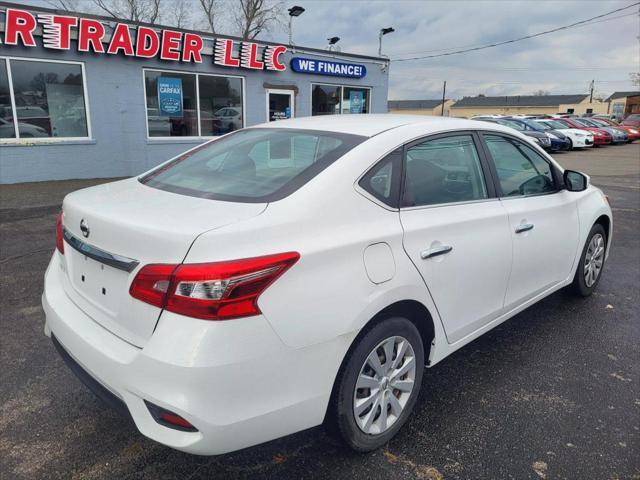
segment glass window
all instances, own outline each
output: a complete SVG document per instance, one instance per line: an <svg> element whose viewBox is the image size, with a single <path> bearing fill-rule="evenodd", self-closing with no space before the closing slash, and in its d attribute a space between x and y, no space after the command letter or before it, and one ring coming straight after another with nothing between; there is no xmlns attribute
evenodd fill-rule
<svg viewBox="0 0 640 480"><path fill-rule="evenodd" d="M347 87L343 87L342 114L350 114L369 113L369 89Z"/></svg>
<svg viewBox="0 0 640 480"><path fill-rule="evenodd" d="M477 152L471 135L458 135L427 141L410 147L406 152L405 188L403 199L403 206L410 206L431 205L456 202L468 201L487 198L487 193Z"/></svg>
<svg viewBox="0 0 640 480"><path fill-rule="evenodd" d="M394 207L398 207L398 200L399 180L398 180L400 161L402 157L402 151L400 150L392 153L379 162L368 172L363 176L359 183L362 188L379 200L388 205Z"/></svg>
<svg viewBox="0 0 640 480"><path fill-rule="evenodd" d="M242 82L241 78L198 75L199 87L199 103L201 136L217 136L243 128Z"/></svg>
<svg viewBox="0 0 640 480"><path fill-rule="evenodd" d="M6 64L6 60L0 59L0 138L15 138L15 129L12 111L9 84Z"/></svg>
<svg viewBox="0 0 640 480"><path fill-rule="evenodd" d="M145 71L146 102L149 137L190 136L199 136L197 121L196 76L192 74L184 74L172 72ZM159 85L173 85L177 87L177 92L175 96L159 91ZM172 100L181 98L181 102L177 99L178 105L171 105ZM173 83L169 80L163 79L177 79L177 83Z"/></svg>
<svg viewBox="0 0 640 480"><path fill-rule="evenodd" d="M531 148L518 141L495 135L485 135L485 141L495 164L503 196L515 196L541 194L556 191L550 164Z"/></svg>
<svg viewBox="0 0 640 480"><path fill-rule="evenodd" d="M10 60L10 64L15 102L15 109L18 121L19 138L40 137L88 137L88 130L81 64L74 64L34 61Z"/></svg>
<svg viewBox="0 0 640 480"><path fill-rule="evenodd" d="M361 136L319 131L259 128L255 129L241 130L221 139L210 142L160 167L139 180L152 187L192 196L232 201L260 202L277 200L290 194L366 138Z"/></svg>
<svg viewBox="0 0 640 480"><path fill-rule="evenodd" d="M323 85L312 85L312 115L324 115L339 114L340 110L341 86Z"/></svg>

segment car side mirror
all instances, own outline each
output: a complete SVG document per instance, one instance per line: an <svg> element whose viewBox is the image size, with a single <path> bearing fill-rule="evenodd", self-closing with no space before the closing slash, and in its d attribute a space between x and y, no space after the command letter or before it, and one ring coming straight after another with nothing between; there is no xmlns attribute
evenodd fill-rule
<svg viewBox="0 0 640 480"><path fill-rule="evenodd" d="M589 184L589 180L587 176L579 172L571 170L565 170L563 176L564 183L567 190L573 192L578 192L586 190Z"/></svg>

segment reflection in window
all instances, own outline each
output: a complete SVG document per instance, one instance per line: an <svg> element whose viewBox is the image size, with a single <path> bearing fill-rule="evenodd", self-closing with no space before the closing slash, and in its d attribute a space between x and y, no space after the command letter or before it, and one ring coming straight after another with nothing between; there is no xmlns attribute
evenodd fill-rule
<svg viewBox="0 0 640 480"><path fill-rule="evenodd" d="M218 136L244 127L242 78L179 73L175 72L145 70L145 78L147 113L149 137L177 137ZM196 82L198 82L199 95L196 94Z"/></svg>
<svg viewBox="0 0 640 480"><path fill-rule="evenodd" d="M354 87L316 84L312 84L312 115L351 114L366 113L370 113L370 89Z"/></svg>
<svg viewBox="0 0 640 480"><path fill-rule="evenodd" d="M19 138L40 137L88 137L88 131L81 65L77 64L31 61L11 60L10 64L15 102L15 109L18 121Z"/></svg>
<svg viewBox="0 0 640 480"><path fill-rule="evenodd" d="M6 61L0 58L0 138L15 138L15 130L12 111L8 78L6 65Z"/></svg>
<svg viewBox="0 0 640 480"><path fill-rule="evenodd" d="M198 136L195 75L169 72L145 71L146 101L149 137L190 136ZM173 105L173 112L164 104L162 109L160 103L161 94L159 90L159 83L166 84L170 82L162 79L177 79L176 83L171 83L181 91L181 104ZM168 101L174 100L171 96L167 95Z"/></svg>
<svg viewBox="0 0 640 480"><path fill-rule="evenodd" d="M410 206L429 205L467 201L487 198L487 192L485 186L479 159L472 137L468 135L459 135L424 142L409 148L406 154L406 175L403 205Z"/></svg>
<svg viewBox="0 0 640 480"><path fill-rule="evenodd" d="M500 136L485 135L486 143L495 164L503 196L515 196L547 193L556 191L550 164L531 148L518 141L504 138Z"/></svg>
<svg viewBox="0 0 640 480"><path fill-rule="evenodd" d="M369 101L368 97L369 95L369 89L347 87L343 87L343 91L342 114L352 114L369 113L368 105Z"/></svg>
<svg viewBox="0 0 640 480"><path fill-rule="evenodd" d="M198 79L199 83L200 116L201 136L217 136L243 128L242 82L240 78L200 75Z"/></svg>
<svg viewBox="0 0 640 480"><path fill-rule="evenodd" d="M312 115L327 115L340 113L341 86L323 85L312 85Z"/></svg>

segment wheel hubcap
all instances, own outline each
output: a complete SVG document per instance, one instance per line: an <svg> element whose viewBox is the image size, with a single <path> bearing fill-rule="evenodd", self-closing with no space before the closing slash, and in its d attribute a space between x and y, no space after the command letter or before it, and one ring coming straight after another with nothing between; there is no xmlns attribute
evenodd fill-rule
<svg viewBox="0 0 640 480"><path fill-rule="evenodd" d="M601 234L597 234L592 237L589 243L585 257L584 264L584 278L586 286L590 288L595 284L601 272L604 260L605 244L603 236Z"/></svg>
<svg viewBox="0 0 640 480"><path fill-rule="evenodd" d="M414 351L410 343L403 337L395 336L386 339L378 344L368 356L360 370L354 393L353 406L354 415L359 428L365 433L373 435L381 434L387 430L398 420L410 397L415 384L416 363Z"/></svg>

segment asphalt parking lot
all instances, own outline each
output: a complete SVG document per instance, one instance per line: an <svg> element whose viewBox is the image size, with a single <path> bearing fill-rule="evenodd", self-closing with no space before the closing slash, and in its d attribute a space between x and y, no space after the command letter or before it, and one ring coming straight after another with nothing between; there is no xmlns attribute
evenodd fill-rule
<svg viewBox="0 0 640 480"><path fill-rule="evenodd" d="M199 457L180 453L146 439L129 422L103 406L69 371L43 332L44 317L40 304L43 274L55 245L55 216L63 193L91 183L82 181L0 187L0 479L66 478L89 479L138 478L291 478L546 479L640 479L640 143L636 144L560 154L556 158L566 167L584 171L609 195L614 211L614 245L596 295L584 300L558 292L463 348L425 373L421 396L412 420L382 451L364 455L349 452L318 428L236 453L217 457Z"/></svg>

